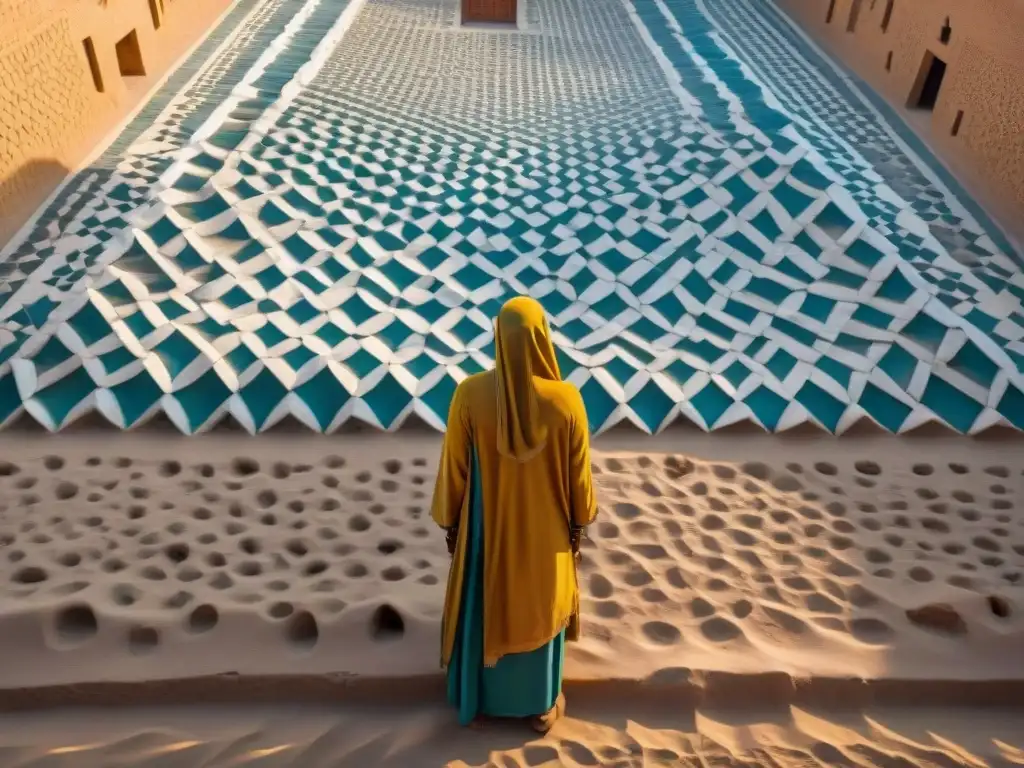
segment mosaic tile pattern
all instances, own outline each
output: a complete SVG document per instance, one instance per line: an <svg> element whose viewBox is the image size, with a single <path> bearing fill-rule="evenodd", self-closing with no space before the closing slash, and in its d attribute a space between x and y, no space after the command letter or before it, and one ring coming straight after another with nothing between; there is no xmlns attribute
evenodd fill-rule
<svg viewBox="0 0 1024 768"><path fill-rule="evenodd" d="M26 410L49 429L59 429L93 408L124 429L164 411L185 433L201 432L228 415L256 433L289 415L322 432L354 418L390 430L414 414L441 430L456 382L493 361L491 319L506 297L529 292L550 312L564 375L581 388L594 431L626 420L651 433L682 417L711 430L747 419L774 431L809 422L839 433L865 417L896 433L934 420L967 434L1000 424L1024 428L1024 278L1009 245L913 138L886 124L877 103L840 77L769 7L754 0L530 0L522 32L468 31L452 26L452 0L254 0L194 64L192 81L175 85L162 112L110 149L99 170L82 173L3 265L8 291L0 311L0 424Z"/></svg>
<svg viewBox="0 0 1024 768"><path fill-rule="evenodd" d="M75 284L97 260L112 237L127 225L130 214L147 201L150 190L195 132L256 61L257 57L303 3L298 0L240 0L225 20L206 39L95 163L74 178L47 208L23 243L0 264L0 311L23 288L33 295L38 289L28 281L30 277L57 291ZM59 259L51 259L62 239L73 239L74 243ZM230 38L230 47L217 51Z"/></svg>

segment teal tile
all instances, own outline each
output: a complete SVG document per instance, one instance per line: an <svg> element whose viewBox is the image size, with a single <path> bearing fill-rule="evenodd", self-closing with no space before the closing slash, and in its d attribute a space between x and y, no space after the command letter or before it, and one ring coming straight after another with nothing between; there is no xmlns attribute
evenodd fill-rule
<svg viewBox="0 0 1024 768"><path fill-rule="evenodd" d="M846 405L825 390L808 380L795 396L795 400L805 407L828 431L835 431L846 409Z"/></svg>
<svg viewBox="0 0 1024 768"><path fill-rule="evenodd" d="M976 344L968 340L948 363L950 368L986 388L991 387L998 372L999 368Z"/></svg>
<svg viewBox="0 0 1024 768"><path fill-rule="evenodd" d="M1024 394L1017 388L1012 385L1008 385L1004 394L996 408L997 412L1001 415L1011 424L1019 429L1024 429ZM0 388L2 388L2 381L0 381ZM4 402L0 397L0 403Z"/></svg>
<svg viewBox="0 0 1024 768"><path fill-rule="evenodd" d="M787 401L766 386L761 385L744 399L745 404L751 409L767 430L775 431L787 405Z"/></svg>
<svg viewBox="0 0 1024 768"><path fill-rule="evenodd" d="M382 427L388 429L394 425L398 417L411 401L411 397L389 371L376 386L363 396L364 401L378 418Z"/></svg>
<svg viewBox="0 0 1024 768"><path fill-rule="evenodd" d="M865 387L859 400L859 405L884 428L892 432L898 432L909 415L911 408L869 382Z"/></svg>
<svg viewBox="0 0 1024 768"><path fill-rule="evenodd" d="M829 357L822 356L815 362L815 366L825 373L843 387L848 389L850 385L852 373L852 369L840 362Z"/></svg>
<svg viewBox="0 0 1024 768"><path fill-rule="evenodd" d="M910 385L919 360L897 344L891 344L878 363L878 367L883 371L899 386L904 389L908 389Z"/></svg>
<svg viewBox="0 0 1024 768"><path fill-rule="evenodd" d="M921 398L921 403L957 430L961 432L967 432L985 407L934 373L930 377Z"/></svg>
<svg viewBox="0 0 1024 768"><path fill-rule="evenodd" d="M764 236L770 241L775 242L782 234L782 230L774 218L767 209L765 209L751 219L751 224Z"/></svg>
<svg viewBox="0 0 1024 768"><path fill-rule="evenodd" d="M707 429L712 429L724 413L735 401L713 381L709 381L707 385L691 399L691 403L703 420Z"/></svg>
<svg viewBox="0 0 1024 768"><path fill-rule="evenodd" d="M858 239L845 250L846 255L865 266L869 268L874 266L883 258L884 254L862 240Z"/></svg>
<svg viewBox="0 0 1024 768"><path fill-rule="evenodd" d="M657 431L667 418L675 405L672 399L652 379L644 387L631 401L631 406L634 412L652 433Z"/></svg>
<svg viewBox="0 0 1024 768"><path fill-rule="evenodd" d="M192 363L199 358L202 353L184 334L176 330L151 350L160 358L173 380Z"/></svg>
<svg viewBox="0 0 1024 768"><path fill-rule="evenodd" d="M92 302L88 302L73 316L66 322L82 340L86 346L91 346L110 335L111 331L110 325Z"/></svg>
<svg viewBox="0 0 1024 768"><path fill-rule="evenodd" d="M740 232L734 232L725 238L726 243L741 253L759 263L766 257L761 248Z"/></svg>
<svg viewBox="0 0 1024 768"><path fill-rule="evenodd" d="M801 305L800 310L801 313L823 324L827 324L829 317L837 302L824 296L808 293Z"/></svg>
<svg viewBox="0 0 1024 768"><path fill-rule="evenodd" d="M589 423L591 430L599 430L611 416L616 406L616 402L596 380L591 377L580 389L587 413Z"/></svg>
<svg viewBox="0 0 1024 768"><path fill-rule="evenodd" d="M903 335L911 339L920 345L928 349L933 353L937 352L946 334L947 328L924 312L919 312L902 329Z"/></svg>
<svg viewBox="0 0 1024 768"><path fill-rule="evenodd" d="M39 374L44 373L75 358L71 350L56 336L52 336L31 358Z"/></svg>
<svg viewBox="0 0 1024 768"><path fill-rule="evenodd" d="M14 374L8 374L5 376L0 376L0 424L6 423L8 419L12 418L18 411L22 410L22 398L17 392L17 384L14 380Z"/></svg>
<svg viewBox="0 0 1024 768"><path fill-rule="evenodd" d="M321 371L294 390L296 395L306 404L317 423L321 431L326 430L350 398L350 394L329 369L325 367Z"/></svg>
<svg viewBox="0 0 1024 768"><path fill-rule="evenodd" d="M163 394L161 389L145 370L113 387L109 390L120 407L125 429L133 427L157 405Z"/></svg>
<svg viewBox="0 0 1024 768"><path fill-rule="evenodd" d="M445 375L428 391L419 398L442 423L447 423L450 403L457 385L454 379L449 375Z"/></svg>
<svg viewBox="0 0 1024 768"><path fill-rule="evenodd" d="M95 384L84 367L80 366L72 372L34 394L33 399L38 402L53 421L55 425L61 426L73 409L95 390Z"/></svg>
<svg viewBox="0 0 1024 768"><path fill-rule="evenodd" d="M98 359L104 370L108 374L114 374L138 359L135 354L122 346L118 346L112 350L99 356Z"/></svg>
<svg viewBox="0 0 1024 768"><path fill-rule="evenodd" d="M890 328L895 318L889 314L865 304L861 304L852 315L852 319L870 326L883 330Z"/></svg>

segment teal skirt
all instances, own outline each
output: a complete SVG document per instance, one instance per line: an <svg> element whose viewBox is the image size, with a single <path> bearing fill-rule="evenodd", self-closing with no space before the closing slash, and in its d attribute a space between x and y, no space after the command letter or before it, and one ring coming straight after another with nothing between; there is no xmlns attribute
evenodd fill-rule
<svg viewBox="0 0 1024 768"><path fill-rule="evenodd" d="M458 709L460 725L468 725L478 715L507 718L523 718L543 714L553 707L561 690L565 647L565 630L546 644L532 651L504 656L491 668L484 667L483 640L483 583L484 561L482 497L480 490L478 461L474 452L470 482L471 506L467 532L466 555L457 631L452 655L447 672L447 689L449 702Z"/></svg>

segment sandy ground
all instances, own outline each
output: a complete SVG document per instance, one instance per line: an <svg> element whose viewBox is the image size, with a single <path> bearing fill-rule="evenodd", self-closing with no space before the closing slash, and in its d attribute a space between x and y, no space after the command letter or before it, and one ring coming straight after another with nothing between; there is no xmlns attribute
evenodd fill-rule
<svg viewBox="0 0 1024 768"><path fill-rule="evenodd" d="M88 682L158 680L217 674L406 676L437 673L437 639L448 557L427 512L440 438L433 434L248 437L221 433L190 440L154 430L138 433L74 430L56 437L7 431L0 445L0 689ZM597 439L594 458L602 510L586 544L581 576L586 637L569 652L568 679L677 679L697 670L877 679L982 680L1024 678L1024 494L1024 456L1019 439L972 440L946 437L709 435L671 430L657 438L618 432Z"/></svg>
<svg viewBox="0 0 1024 768"><path fill-rule="evenodd" d="M58 712L0 718L0 763L7 768L297 768L472 766L519 768L547 766L604 766L648 768L656 766L806 768L939 768L1024 765L1024 712L1009 710L927 709L886 709L841 713L789 709L738 714L712 711L681 712L624 702L604 708L583 702L570 703L570 716L542 739L518 723L487 724L478 729L459 729L449 712L439 707L411 709L205 708Z"/></svg>

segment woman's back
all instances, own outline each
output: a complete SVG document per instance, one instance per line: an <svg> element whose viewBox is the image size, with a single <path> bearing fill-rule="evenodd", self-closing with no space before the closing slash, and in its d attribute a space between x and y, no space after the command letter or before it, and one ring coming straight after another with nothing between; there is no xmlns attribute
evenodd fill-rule
<svg viewBox="0 0 1024 768"><path fill-rule="evenodd" d="M578 615L578 589L570 535L572 527L588 525L597 513L589 460L589 431L582 398L575 386L561 381L543 314L537 303L522 299L507 304L498 320L496 369L464 379L453 396L433 505L433 517L438 524L451 530L478 508L482 522L483 561L484 659L490 665L502 656L532 650L551 640ZM454 622L458 614L466 538L461 527L449 581L442 656L446 662L454 640Z"/></svg>
<svg viewBox="0 0 1024 768"><path fill-rule="evenodd" d="M593 504L593 492L588 482L584 488L572 489L569 469L574 456L586 449L587 422L582 400L576 387L563 382L534 379L541 420L547 431L547 441L537 455L523 461L502 454L497 450L498 434L498 417L495 394L495 372L489 371L468 378L461 385L460 399L464 399L464 413L481 474L484 508L489 511L507 506L520 511L514 518L536 525L542 521L555 523L560 531L567 531L571 521L570 513L575 499L585 511Z"/></svg>

